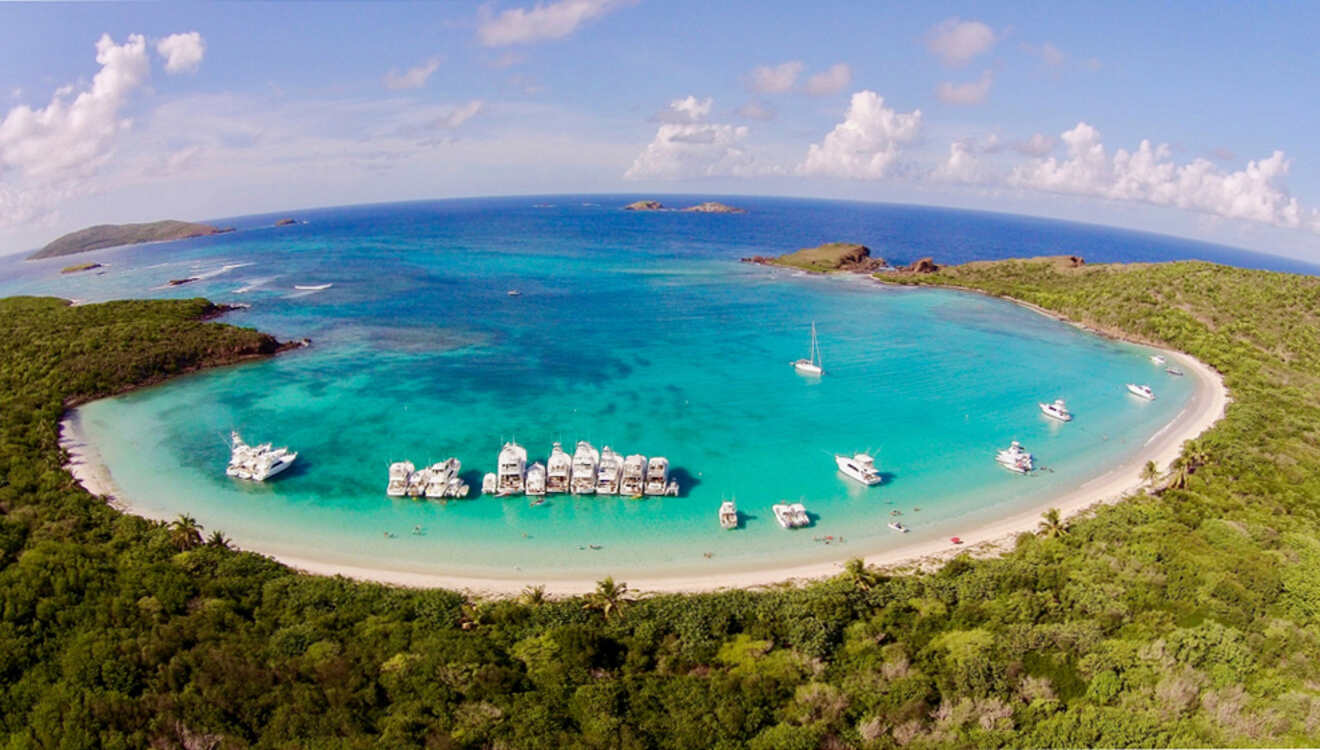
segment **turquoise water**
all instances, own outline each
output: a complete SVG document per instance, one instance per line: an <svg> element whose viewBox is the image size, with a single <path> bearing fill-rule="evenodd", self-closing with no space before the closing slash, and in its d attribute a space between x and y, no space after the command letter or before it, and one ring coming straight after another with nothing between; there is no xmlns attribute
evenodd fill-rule
<svg viewBox="0 0 1320 750"><path fill-rule="evenodd" d="M658 576L785 566L860 555L959 532L1043 502L1139 453L1144 443L1183 408L1196 383L1166 376L1142 348L1098 338L1002 301L952 291L884 289L858 278L819 278L738 263L736 257L840 236L795 238L788 227L812 227L810 216L777 221L773 210L738 216L636 215L594 205L534 209L528 204L454 202L423 207L370 207L319 213L312 223L278 230L257 228L199 242L98 253L105 276L32 275L23 288L83 298L198 295L254 305L227 320L315 343L267 362L209 372L81 408L81 422L121 490L143 514L167 518L186 512L250 549L361 566L482 577ZM632 499L554 496L537 508L520 498L435 502L385 498L386 467L393 460L427 463L458 455L473 488L493 466L502 440L515 439L543 462L552 442L585 439L627 453L668 456L684 487L681 497ZM261 486L225 478L226 434L235 426L251 441L273 441L301 452L294 469ZM887 482L869 490L840 477L831 453L873 450ZM992 455L1015 438L1036 454L1041 470L1023 478L998 467ZM817 324L827 376L817 380L797 376L787 362L807 353L810 323ZM782 499L807 503L814 527L789 533L777 527L769 507ZM745 515L741 529L723 532L715 519L720 500L733 497ZM1036 403L1065 397L1077 418L1066 426L1044 418ZM1125 382L1150 382L1161 398L1149 403L1126 395ZM894 509L913 532L902 537L886 528ZM204 276L186 287L160 289L165 279ZM329 290L302 293L293 286L324 283ZM827 214L813 231L838 232Z"/></svg>

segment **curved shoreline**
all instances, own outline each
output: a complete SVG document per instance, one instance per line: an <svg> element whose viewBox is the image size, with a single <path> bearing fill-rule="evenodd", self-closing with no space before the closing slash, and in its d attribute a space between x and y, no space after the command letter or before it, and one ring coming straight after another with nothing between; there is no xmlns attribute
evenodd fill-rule
<svg viewBox="0 0 1320 750"><path fill-rule="evenodd" d="M1209 366L1184 353L1153 346L1181 365L1196 382L1196 389L1186 406L1143 445L1141 454L1075 488L1044 502L961 535L964 544L956 545L947 540L922 541L863 557L868 565L896 571L934 567L963 552L985 557L1008 551L1019 533L1035 531L1042 512L1055 507L1067 518L1104 504L1115 503L1142 487L1141 469L1151 459L1164 471L1179 456L1183 442L1201 435L1223 416L1230 398L1221 376ZM481 595L505 596L522 592L527 585L543 585L548 593L556 595L583 594L595 590L596 579L539 578L531 574L517 579L450 575L384 568L370 568L280 554L266 555L299 571L404 586L464 590ZM837 575L850 555L836 560L788 567L714 574L645 577L621 576L635 590L672 593L796 584ZM132 503L119 492L107 467L82 433L74 411L61 420L60 445L71 457L65 467L90 493L104 498L120 512L136 513ZM1018 300L1001 298L1102 336L1113 336Z"/></svg>

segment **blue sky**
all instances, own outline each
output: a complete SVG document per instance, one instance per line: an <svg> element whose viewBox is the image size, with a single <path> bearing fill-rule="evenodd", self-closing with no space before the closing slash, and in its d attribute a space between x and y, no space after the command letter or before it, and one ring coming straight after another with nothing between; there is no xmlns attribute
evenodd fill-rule
<svg viewBox="0 0 1320 750"><path fill-rule="evenodd" d="M1320 67L1312 41L1320 32L1320 4L975 3L921 4L569 0L489 3L0 4L0 254L30 249L65 231L93 223L212 217L349 203L481 195L570 192L777 194L947 205L1063 218L1166 232L1320 261L1320 151L1312 89Z"/></svg>

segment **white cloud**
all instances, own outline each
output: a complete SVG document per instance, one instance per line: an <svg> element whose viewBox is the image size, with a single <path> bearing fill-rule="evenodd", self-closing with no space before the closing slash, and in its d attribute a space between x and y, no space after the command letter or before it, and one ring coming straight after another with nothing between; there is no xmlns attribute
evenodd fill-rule
<svg viewBox="0 0 1320 750"><path fill-rule="evenodd" d="M776 115L775 110L762 102L754 99L746 102L735 110L735 114L746 119L765 121L773 119Z"/></svg>
<svg viewBox="0 0 1320 750"><path fill-rule="evenodd" d="M455 129L470 119L481 111L485 104L480 100L473 100L461 106L442 116L437 120L437 124L448 129Z"/></svg>
<svg viewBox="0 0 1320 750"><path fill-rule="evenodd" d="M624 174L624 179L682 179L721 176L751 176L779 172L778 168L762 163L744 148L743 143L749 133L748 126L702 122L713 109L713 100L709 98L698 100L694 95L670 102L669 109L671 119L660 125L654 138Z"/></svg>
<svg viewBox="0 0 1320 750"><path fill-rule="evenodd" d="M932 176L936 180L965 183L975 183L984 181L986 177L974 146L964 141L956 141L951 144L949 156L945 162L935 169Z"/></svg>
<svg viewBox="0 0 1320 750"><path fill-rule="evenodd" d="M986 99L993 81L993 73L989 70L985 70L977 81L959 84L948 82L941 82L937 88L936 93L939 99L947 103L963 105L979 104Z"/></svg>
<svg viewBox="0 0 1320 750"><path fill-rule="evenodd" d="M928 32L926 42L928 50L940 58L948 66L959 66L990 49L997 40L996 32L987 25L979 21L963 21L957 17L952 17L941 22Z"/></svg>
<svg viewBox="0 0 1320 750"><path fill-rule="evenodd" d="M629 3L628 0L560 0L552 3L538 3L532 8L511 8L491 18L488 10L483 5L482 18L478 26L478 38L484 46L500 46L527 43L548 39L560 39L571 35L580 25Z"/></svg>
<svg viewBox="0 0 1320 750"><path fill-rule="evenodd" d="M920 130L922 119L920 109L907 113L900 113L884 106L884 100L873 91L863 90L853 94L845 119L826 135L821 144L812 144L800 169L803 174L865 179L882 178L898 156L902 145L912 141Z"/></svg>
<svg viewBox="0 0 1320 750"><path fill-rule="evenodd" d="M1036 133L1024 141L1013 144L1013 148L1020 153L1031 156L1042 157L1053 151L1058 142L1058 138L1040 133Z"/></svg>
<svg viewBox="0 0 1320 750"><path fill-rule="evenodd" d="M704 120L709 114L713 105L713 99L709 97L699 100L694 96L690 95L685 98L672 101L669 106L671 110L684 116L690 121L697 121Z"/></svg>
<svg viewBox="0 0 1320 750"><path fill-rule="evenodd" d="M803 63L799 61L788 61L775 66L759 66L750 73L747 83L748 90L758 93L781 93L791 90L804 67Z"/></svg>
<svg viewBox="0 0 1320 750"><path fill-rule="evenodd" d="M845 63L837 63L826 70L811 76L806 85L806 92L813 95L828 95L835 94L843 90L852 82L852 72L850 66Z"/></svg>
<svg viewBox="0 0 1320 750"><path fill-rule="evenodd" d="M439 67L442 61L441 57L434 57L421 64L400 73L397 69L392 69L386 73L382 80L385 87L392 90L409 89L415 89L424 86L430 77Z"/></svg>
<svg viewBox="0 0 1320 750"><path fill-rule="evenodd" d="M192 32L172 34L156 42L156 51L165 61L165 69L168 74L189 73L197 71L203 59L206 45L200 32Z"/></svg>
<svg viewBox="0 0 1320 750"><path fill-rule="evenodd" d="M1011 185L1051 192L1095 196L1113 200L1136 201L1181 208L1233 219L1241 219L1292 228L1303 226L1302 211L1296 198L1291 197L1282 183L1290 165L1283 152L1275 150L1268 158L1249 162L1242 171L1225 172L1203 157L1181 165L1174 163L1169 145L1154 146L1144 139L1133 153L1120 148L1110 158L1097 130L1083 122L1060 136L1067 149L1066 159L1035 159L1014 169L1009 179Z"/></svg>

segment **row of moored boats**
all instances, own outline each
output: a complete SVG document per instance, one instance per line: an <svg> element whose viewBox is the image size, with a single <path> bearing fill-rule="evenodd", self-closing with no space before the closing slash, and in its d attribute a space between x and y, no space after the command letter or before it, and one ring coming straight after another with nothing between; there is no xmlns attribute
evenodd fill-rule
<svg viewBox="0 0 1320 750"><path fill-rule="evenodd" d="M545 463L538 461L528 464L528 453L526 448L514 442L505 443L498 456L497 471L483 476L482 493L503 496L523 494L536 497L550 494L648 496L678 496L679 483L670 477L669 460L662 456L647 457L641 454L622 455L606 445L598 451L589 441L578 441L572 455L567 453L560 442L555 442Z"/></svg>
<svg viewBox="0 0 1320 750"><path fill-rule="evenodd" d="M396 462L390 465L386 494L392 497L424 497L433 499L463 498L469 496L470 488L460 477L461 463L457 458L451 457L418 470L411 461Z"/></svg>

